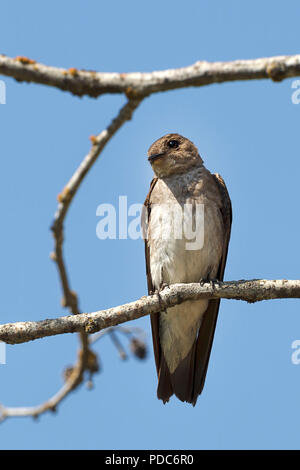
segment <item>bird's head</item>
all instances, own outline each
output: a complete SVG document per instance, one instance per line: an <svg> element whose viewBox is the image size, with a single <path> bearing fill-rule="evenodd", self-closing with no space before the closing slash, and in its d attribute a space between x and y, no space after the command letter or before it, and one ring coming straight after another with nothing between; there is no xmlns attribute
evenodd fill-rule
<svg viewBox="0 0 300 470"><path fill-rule="evenodd" d="M155 173L159 177L164 177L185 172L192 167L197 165L201 165L203 161L200 156L196 147L190 140L176 133L172 133L164 136L155 141L148 150L148 159Z"/></svg>

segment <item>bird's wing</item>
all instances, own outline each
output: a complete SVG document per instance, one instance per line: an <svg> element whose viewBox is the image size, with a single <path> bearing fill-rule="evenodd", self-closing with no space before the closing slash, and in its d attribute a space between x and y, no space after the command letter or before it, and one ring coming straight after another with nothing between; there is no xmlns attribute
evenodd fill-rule
<svg viewBox="0 0 300 470"><path fill-rule="evenodd" d="M159 313L154 313L156 314L151 314L151 320L152 334L154 353L156 365L157 373L159 373L160 359L161 353L159 337ZM151 209L151 194L156 183L158 179L154 178L151 183L149 192L144 203L144 207L145 209L142 222L144 235L146 235L147 235L147 229L148 223L150 219ZM151 273L150 266L150 247L146 236L145 237L145 250L146 270L148 290L148 295L154 291L154 287L152 283Z"/></svg>
<svg viewBox="0 0 300 470"><path fill-rule="evenodd" d="M203 388L211 350L215 329L219 309L220 299L214 299L209 301L208 307L204 315L198 335L196 346L195 369L193 393L193 397L192 401L195 406L197 399ZM212 174L213 177L220 192L222 201L221 212L223 221L224 233L224 241L223 252L216 278L221 281L223 280L224 271L226 262L232 222L232 212L231 201L224 181L219 174Z"/></svg>

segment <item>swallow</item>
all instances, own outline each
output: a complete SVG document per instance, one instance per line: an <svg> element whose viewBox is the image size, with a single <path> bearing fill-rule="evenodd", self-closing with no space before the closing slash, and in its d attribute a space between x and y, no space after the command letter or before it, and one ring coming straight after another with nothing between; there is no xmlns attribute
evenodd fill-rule
<svg viewBox="0 0 300 470"><path fill-rule="evenodd" d="M219 174L212 174L205 167L196 146L188 139L176 133L164 135L149 147L148 158L155 175L144 203L144 233L147 282L149 294L158 293L166 285L196 282L223 280L231 229L232 217L231 201L224 181ZM220 303L220 299L202 299L195 301L188 301L151 315L151 323L154 353L158 379L157 395L165 404L173 394L182 401L195 405L204 386ZM196 242L191 242L191 235L195 238Z"/></svg>

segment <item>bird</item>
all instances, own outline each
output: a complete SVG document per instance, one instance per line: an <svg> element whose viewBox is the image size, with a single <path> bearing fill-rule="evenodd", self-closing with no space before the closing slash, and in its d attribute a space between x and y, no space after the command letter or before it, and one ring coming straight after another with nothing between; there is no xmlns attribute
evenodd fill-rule
<svg viewBox="0 0 300 470"><path fill-rule="evenodd" d="M205 166L196 146L187 138L177 133L169 133L155 141L148 150L148 158L155 175L150 184L150 189L143 206L143 223L147 282L149 295L159 294L161 290L172 284L181 283L222 281L226 262L232 222L232 210L231 201L224 181L219 174L212 174ZM184 302L151 315L151 324L154 354L158 379L157 396L165 405L173 394L180 400L195 405L203 389L219 310L220 299L202 299ZM198 230L195 236L199 235L199 243L188 247L191 240L183 230L186 225L192 226ZM203 223L196 225L196 207L203 207ZM178 228L178 219L182 237L175 237L172 229ZM184 214L181 219L175 218L178 208ZM190 211L185 211L185 207L192 207Z"/></svg>

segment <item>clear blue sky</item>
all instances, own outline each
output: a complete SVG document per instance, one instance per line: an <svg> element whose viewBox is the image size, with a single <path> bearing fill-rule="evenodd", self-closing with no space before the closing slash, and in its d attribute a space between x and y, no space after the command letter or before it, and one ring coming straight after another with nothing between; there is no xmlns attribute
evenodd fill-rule
<svg viewBox="0 0 300 470"><path fill-rule="evenodd" d="M225 279L278 278L299 279L299 137L300 105L291 104L292 79L279 83L256 81L218 85L169 92L149 97L107 147L82 186L67 218L66 233L66 256L72 286L78 293L82 310L92 311L134 300L146 293L143 244L141 240L99 241L96 236L96 207L102 203L116 203L119 195L127 195L129 203L143 202L153 173L145 157L149 145L162 134L175 131L189 137L198 147L207 167L223 175L231 195L234 219ZM0 448L5 449L76 449L109 448L164 449L299 448L300 392L300 367L291 363L292 342L300 338L299 300L276 300L252 305L236 301L222 301L205 388L195 408L174 399L166 406L156 399L156 379L148 317L134 322L147 331L150 354L144 363L133 358L122 363L108 338L94 346L101 356L102 373L94 377L94 390L88 391L83 386L62 403L56 415L45 414L37 422L29 418L8 420L0 426ZM119 72L155 70L188 65L198 60L230 60L299 53L299 2L187 1L100 1L48 2L10 0L1 2L0 52L11 56L24 55L50 65ZM55 267L48 257L54 243L49 229L56 207L56 197L91 146L87 137L102 130L124 102L123 96L105 96L99 99L79 98L45 86L18 83L6 77L7 105L0 105L1 139L1 168L0 179L1 219L0 322L43 319L65 314L60 304L61 292ZM61 387L61 370L75 360L78 341L76 336L68 335L7 347L7 365L0 365L0 402L10 406L39 404Z"/></svg>

